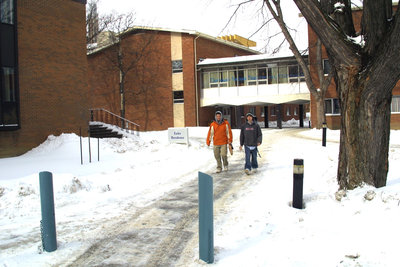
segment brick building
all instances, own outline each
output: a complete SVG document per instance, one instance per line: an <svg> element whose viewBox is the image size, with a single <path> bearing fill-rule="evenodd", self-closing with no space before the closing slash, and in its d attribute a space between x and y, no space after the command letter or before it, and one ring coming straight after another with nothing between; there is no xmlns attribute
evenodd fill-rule
<svg viewBox="0 0 400 267"><path fill-rule="evenodd" d="M85 8L86 0L1 0L1 29L1 47L0 60L1 64L0 125L0 157L19 155L40 144L51 134L58 135L64 132L74 132L79 133L79 127L87 131L88 112L87 83L87 72L85 14Z"/></svg>
<svg viewBox="0 0 400 267"><path fill-rule="evenodd" d="M340 129L341 118L340 115L340 107L335 84L333 80L327 91L325 98L325 110L327 126L332 129ZM319 87L319 80L317 75L316 58L316 48L317 36L310 26L308 26L309 54L309 62L312 78L316 86ZM393 90L391 113L391 129L400 129L400 82L398 82ZM353 9L353 19L356 32L360 31L362 9ZM329 60L326 51L323 46L322 53L324 72L327 75L329 71ZM316 113L316 103L311 95L311 102L310 106L311 112L311 124L316 125L316 117L312 115Z"/></svg>
<svg viewBox="0 0 400 267"><path fill-rule="evenodd" d="M118 53L116 44L102 47L89 53L88 58L89 85L90 103L92 108L104 108L116 114L121 114L121 98L119 82L121 77L121 69L126 73L124 85L125 118L140 125L140 130L164 130L170 127L207 126L214 115L215 107L200 107L200 92L199 83L200 79L196 70L197 62L204 58L228 57L259 54L257 52L239 44L192 31L180 31L157 28L134 27L124 33L119 43L124 60L124 68L116 67Z"/></svg>

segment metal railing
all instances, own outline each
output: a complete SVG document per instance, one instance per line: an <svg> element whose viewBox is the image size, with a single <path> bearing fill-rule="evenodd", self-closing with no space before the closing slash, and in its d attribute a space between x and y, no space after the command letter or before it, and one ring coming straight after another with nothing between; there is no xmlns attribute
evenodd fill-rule
<svg viewBox="0 0 400 267"><path fill-rule="evenodd" d="M92 109L89 109L90 113L90 118L91 122L96 121L117 126L128 132L134 133L136 131L137 135L139 136L140 125L137 124L129 120L111 112L103 108L96 108Z"/></svg>

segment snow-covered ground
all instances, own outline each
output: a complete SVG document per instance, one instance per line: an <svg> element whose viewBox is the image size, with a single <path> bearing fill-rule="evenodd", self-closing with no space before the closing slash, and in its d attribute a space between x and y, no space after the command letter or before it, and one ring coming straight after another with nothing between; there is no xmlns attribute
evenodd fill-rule
<svg viewBox="0 0 400 267"><path fill-rule="evenodd" d="M400 131L391 131L389 163L390 167L387 186L379 189L368 186L351 191L339 201L334 197L338 188L336 180L339 132L328 130L328 147L321 147L321 130L288 128L280 130L271 128L263 130L264 140L260 150L261 155L259 172L248 176L251 182L237 192L232 201L223 208L225 212L215 212L214 224L215 265L224 266L397 266L400 261L397 244L400 239ZM189 128L190 146L168 143L166 131L141 133L140 137L100 140L100 161L98 161L97 139L91 139L92 160L89 164L88 139L83 137L83 166L80 160L80 138L72 133L59 136L49 136L44 143L20 157L0 159L0 266L58 266L77 257L99 238L99 233L125 214L147 206L169 192L195 179L198 171L212 173L216 167L211 148L205 145L205 138L208 129L204 127ZM41 215L40 207L39 174L42 170L53 172L58 249L52 253L44 252L41 247L40 226ZM296 157L304 159L304 196L305 210L291 208L293 181L293 161ZM198 247L194 246L184 262L190 266L205 265L198 258ZM244 157L243 153L238 151L239 130L233 130L235 151L233 157ZM369 190L376 194L371 201L364 198ZM230 168L243 168L241 164Z"/></svg>

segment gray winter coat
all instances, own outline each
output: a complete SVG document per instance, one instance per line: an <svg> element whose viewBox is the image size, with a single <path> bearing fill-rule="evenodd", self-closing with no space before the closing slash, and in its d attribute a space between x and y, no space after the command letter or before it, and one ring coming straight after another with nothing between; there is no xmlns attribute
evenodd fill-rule
<svg viewBox="0 0 400 267"><path fill-rule="evenodd" d="M262 133L259 125L253 121L252 125L247 122L241 127L240 138L240 146L246 145L247 146L257 146L257 143L262 143Z"/></svg>

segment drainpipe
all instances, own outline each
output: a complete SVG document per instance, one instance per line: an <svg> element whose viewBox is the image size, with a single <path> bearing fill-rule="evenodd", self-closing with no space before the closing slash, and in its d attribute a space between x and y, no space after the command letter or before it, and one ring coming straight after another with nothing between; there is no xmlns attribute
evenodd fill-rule
<svg viewBox="0 0 400 267"><path fill-rule="evenodd" d="M194 68L195 86L195 96L196 106L195 104L196 110L196 126L199 126L199 116L198 91L198 87L197 70L197 45L196 40L201 36L197 35L194 40Z"/></svg>

